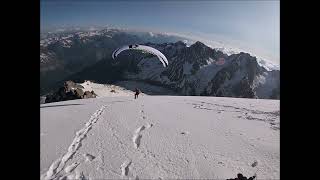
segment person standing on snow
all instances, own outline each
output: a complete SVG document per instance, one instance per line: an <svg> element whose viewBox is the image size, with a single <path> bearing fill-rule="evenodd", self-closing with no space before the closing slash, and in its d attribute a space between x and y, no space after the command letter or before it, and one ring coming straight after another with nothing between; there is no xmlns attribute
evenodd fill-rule
<svg viewBox="0 0 320 180"><path fill-rule="evenodd" d="M135 99L137 99L139 94L140 94L140 91L137 87L135 90Z"/></svg>

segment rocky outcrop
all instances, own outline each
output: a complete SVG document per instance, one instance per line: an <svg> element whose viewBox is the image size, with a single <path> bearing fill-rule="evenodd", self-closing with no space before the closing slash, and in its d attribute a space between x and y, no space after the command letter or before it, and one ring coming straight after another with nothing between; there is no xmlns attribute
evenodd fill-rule
<svg viewBox="0 0 320 180"><path fill-rule="evenodd" d="M64 84L64 86L59 88L58 91L51 94L47 95L45 99L45 103L57 102L62 101L78 99L96 98L94 97L98 96L93 92L95 91L83 91L83 87L72 81L66 81Z"/></svg>
<svg viewBox="0 0 320 180"><path fill-rule="evenodd" d="M45 102L46 97L44 96L40 96L40 104L44 104Z"/></svg>
<svg viewBox="0 0 320 180"><path fill-rule="evenodd" d="M91 91L85 91L83 97L83 99L90 98L95 98L97 96L94 92L94 91L89 92Z"/></svg>
<svg viewBox="0 0 320 180"><path fill-rule="evenodd" d="M256 179L256 175L253 176L248 178L244 176L240 173L238 173L236 178L231 178L226 180L252 180Z"/></svg>

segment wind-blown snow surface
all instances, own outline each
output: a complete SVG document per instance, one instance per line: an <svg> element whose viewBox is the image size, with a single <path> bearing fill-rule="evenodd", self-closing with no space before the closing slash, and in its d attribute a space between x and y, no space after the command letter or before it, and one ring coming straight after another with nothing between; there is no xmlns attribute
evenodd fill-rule
<svg viewBox="0 0 320 180"><path fill-rule="evenodd" d="M279 137L280 130L279 109L279 100L246 99L236 98L175 96L143 96L136 100L131 97L109 97L94 99L75 100L41 105L41 179L158 179L198 179L202 178L219 179L234 178L238 172L248 177L257 173L258 179L279 179L280 169L280 160Z"/></svg>

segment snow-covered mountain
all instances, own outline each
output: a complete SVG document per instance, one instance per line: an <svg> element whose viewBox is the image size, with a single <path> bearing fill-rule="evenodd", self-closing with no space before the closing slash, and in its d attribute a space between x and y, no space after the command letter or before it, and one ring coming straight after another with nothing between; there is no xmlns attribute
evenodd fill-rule
<svg viewBox="0 0 320 180"><path fill-rule="evenodd" d="M140 61L138 66L141 71L135 74L130 73L129 77L155 81L173 87L184 95L198 95L221 96L237 97L256 98L279 98L280 79L279 76L280 72L276 70L269 71L258 63L257 59L249 54L241 52L237 54L228 55L216 49L212 49L199 41L188 47L182 42L166 44L147 44L158 49L165 54L169 61L170 66L166 69L156 66L158 62L154 57L150 58L145 58ZM219 66L215 62L220 58L225 59L225 64Z"/></svg>
<svg viewBox="0 0 320 180"><path fill-rule="evenodd" d="M85 68L93 65L98 61L111 57L112 51L119 47L127 44L151 42L155 43L174 42L183 39L169 35L151 35L147 32L132 32L122 29L113 29L109 28L105 29L77 29L75 28L62 31L42 33L40 41L40 78L41 88L40 90L41 94L46 93L59 85L56 84L63 81L63 79L73 74L83 70Z"/></svg>
<svg viewBox="0 0 320 180"><path fill-rule="evenodd" d="M132 81L141 81L162 86L173 90L181 95L196 95L215 96L252 98L279 99L280 95L280 71L276 70L269 71L258 63L256 58L247 53L243 53L228 55L218 50L209 47L200 42L196 42L189 47L184 43L180 41L174 43L165 43L161 44L147 43L145 44L153 47L164 53L169 62L169 66L165 69L157 58L151 55L134 52L124 52L118 56L117 60L107 60L99 62L95 65L69 78L74 80L93 79L101 83L108 83L107 79L109 78L115 81L129 80ZM221 65L215 64L219 58L225 59L225 64Z"/></svg>
<svg viewBox="0 0 320 180"><path fill-rule="evenodd" d="M129 96L122 97L111 97L76 100L45 104L40 106L41 123L40 134L41 139L40 172L41 180L108 179L222 179L233 178L239 173L248 177L256 174L258 179L280 179L280 152L279 141L280 121L279 100L271 100L213 97L157 96L142 96L135 100Z"/></svg>
<svg viewBox="0 0 320 180"><path fill-rule="evenodd" d="M99 30L62 32L48 34L41 39L40 44L40 52L41 92L45 93L67 80L78 80L82 82L87 79L91 79L103 84L126 80L135 81L141 81L169 88L177 93L181 95L197 95L241 97L254 98L279 98L280 87L279 82L279 67L269 62L253 56L248 53L238 52L238 50L228 47L208 46L203 43L165 33L139 32L131 32L127 30L111 29L103 29ZM154 47L164 53L168 59L170 64L167 70L160 66L156 58L147 54L141 54L133 52L125 52L119 57L117 63L111 59L111 53L120 46L133 43L144 44ZM224 58L226 62L223 66L218 66L215 62L220 58Z"/></svg>

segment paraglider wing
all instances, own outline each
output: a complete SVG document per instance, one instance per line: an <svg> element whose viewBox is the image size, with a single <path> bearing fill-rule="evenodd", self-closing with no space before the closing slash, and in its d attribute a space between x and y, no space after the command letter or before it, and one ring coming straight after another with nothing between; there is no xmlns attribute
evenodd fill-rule
<svg viewBox="0 0 320 180"><path fill-rule="evenodd" d="M132 45L124 46L115 50L112 55L113 60L114 59L123 51L132 49L135 50L140 50L140 51L149 53L154 55L157 56L160 61L163 65L165 67L169 66L168 65L168 61L166 57L158 50L154 48L148 46L140 45L134 44L136 45Z"/></svg>
<svg viewBox="0 0 320 180"><path fill-rule="evenodd" d="M112 54L112 58L114 59L123 51L130 49L129 46L123 46L123 47L116 49Z"/></svg>

